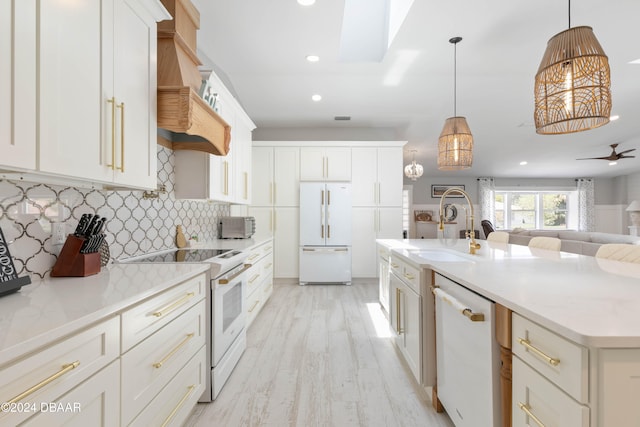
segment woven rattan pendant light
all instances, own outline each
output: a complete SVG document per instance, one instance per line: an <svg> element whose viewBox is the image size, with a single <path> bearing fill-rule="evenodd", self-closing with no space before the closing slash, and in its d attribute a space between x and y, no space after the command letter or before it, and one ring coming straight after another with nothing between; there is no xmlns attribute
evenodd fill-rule
<svg viewBox="0 0 640 427"><path fill-rule="evenodd" d="M443 170L456 170L467 169L472 166L473 156L473 138L465 117L460 117L456 115L457 65L457 58L456 45L463 39L460 37L453 37L448 41L454 45L454 116L446 119L444 126L439 138L438 145L438 157L437 161L438 169Z"/></svg>
<svg viewBox="0 0 640 427"><path fill-rule="evenodd" d="M556 34L549 41L535 78L535 108L534 117L537 134L564 134L582 131L599 127L608 123L611 111L610 74L608 59L590 27L586 26L571 28L569 0L569 29Z"/></svg>

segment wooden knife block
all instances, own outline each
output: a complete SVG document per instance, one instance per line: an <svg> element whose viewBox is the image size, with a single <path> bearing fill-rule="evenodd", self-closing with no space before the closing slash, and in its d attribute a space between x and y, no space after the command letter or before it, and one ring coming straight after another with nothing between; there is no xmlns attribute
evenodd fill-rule
<svg viewBox="0 0 640 427"><path fill-rule="evenodd" d="M83 254L79 252L85 240L84 238L80 238L73 235L69 235L66 240L64 245L52 270L49 276L56 277L83 277L99 273L101 269L100 262L100 252Z"/></svg>

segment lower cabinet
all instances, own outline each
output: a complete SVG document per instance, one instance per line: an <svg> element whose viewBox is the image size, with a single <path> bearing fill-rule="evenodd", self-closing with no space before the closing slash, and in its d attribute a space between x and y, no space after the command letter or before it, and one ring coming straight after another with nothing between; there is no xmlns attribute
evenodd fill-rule
<svg viewBox="0 0 640 427"><path fill-rule="evenodd" d="M247 272L247 286L245 296L245 306L246 324L247 328L251 325L253 321L271 295L273 288L273 268L274 264L273 249L274 245L272 240L250 249L246 262L253 265Z"/></svg>
<svg viewBox="0 0 640 427"><path fill-rule="evenodd" d="M398 347L418 384L422 384L422 304L420 292L420 270L401 261L392 258L391 262L390 289L390 321L395 334L395 342Z"/></svg>
<svg viewBox="0 0 640 427"><path fill-rule="evenodd" d="M378 244L378 260L379 294L379 301L387 316L389 312L389 299L390 293L389 280L389 261L390 251L386 246Z"/></svg>

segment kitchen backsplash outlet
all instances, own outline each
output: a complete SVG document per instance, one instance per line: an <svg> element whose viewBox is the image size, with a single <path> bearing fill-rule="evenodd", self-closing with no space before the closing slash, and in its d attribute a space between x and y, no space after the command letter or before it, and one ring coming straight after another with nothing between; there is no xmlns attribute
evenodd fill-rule
<svg viewBox="0 0 640 427"><path fill-rule="evenodd" d="M87 213L96 214L107 218L105 231L112 258L122 258L175 247L176 226L180 224L187 236L197 235L200 242L217 238L217 224L221 216L229 216L229 205L193 200L176 200L174 196L174 184L175 180L173 151L158 145L158 183L166 187L166 192L153 199L144 199L141 191L105 191L0 180L0 226L10 244L9 248L20 276L28 273L42 278L50 271L62 246L53 244L52 223L63 223L65 235L73 232L82 214Z"/></svg>

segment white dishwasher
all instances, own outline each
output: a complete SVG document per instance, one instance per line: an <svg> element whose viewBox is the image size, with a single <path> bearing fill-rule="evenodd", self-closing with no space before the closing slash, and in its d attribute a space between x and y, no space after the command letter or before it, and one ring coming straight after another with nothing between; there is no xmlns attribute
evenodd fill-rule
<svg viewBox="0 0 640 427"><path fill-rule="evenodd" d="M499 374L500 370L499 347L495 338L494 327L495 320L494 303L445 277L436 273L435 278L436 341L437 385L438 397L452 420L457 427L495 427L501 425L499 385Z"/></svg>

